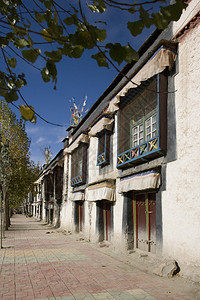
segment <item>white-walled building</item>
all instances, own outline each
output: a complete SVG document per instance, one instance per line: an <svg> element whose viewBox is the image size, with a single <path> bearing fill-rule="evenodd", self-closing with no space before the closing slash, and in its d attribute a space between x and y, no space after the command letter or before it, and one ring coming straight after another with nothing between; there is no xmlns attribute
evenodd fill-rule
<svg viewBox="0 0 200 300"><path fill-rule="evenodd" d="M113 250L120 253L132 249L168 259L176 260L184 277L188 275L196 280L200 279L200 208L199 193L200 171L200 157L198 151L200 147L200 53L199 49L200 39L199 13L200 5L199 0L192 0L183 12L179 21L170 23L169 28L163 31L156 30L139 50L140 58L137 62L126 65L121 72L102 95L94 104L80 123L76 126L72 126L68 129L69 135L64 141L64 165L63 198L60 214L60 224L62 228L73 233L78 232L87 240L93 242L109 241Z"/></svg>

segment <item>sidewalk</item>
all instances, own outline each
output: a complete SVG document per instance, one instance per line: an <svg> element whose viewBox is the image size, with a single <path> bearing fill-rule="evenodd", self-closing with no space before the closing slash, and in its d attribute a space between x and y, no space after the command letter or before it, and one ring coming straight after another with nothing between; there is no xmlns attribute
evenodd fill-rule
<svg viewBox="0 0 200 300"><path fill-rule="evenodd" d="M187 283L181 278L177 278L169 279L147 274L107 254L103 251L87 242L80 240L76 236L65 235L38 221L33 218L27 218L22 215L15 215L11 221L12 225L6 234L6 238L3 242L3 249L0 249L0 299L4 300L53 299L79 300L106 299L131 300L131 299L160 300L172 299L191 300L200 299L200 290L199 286Z"/></svg>

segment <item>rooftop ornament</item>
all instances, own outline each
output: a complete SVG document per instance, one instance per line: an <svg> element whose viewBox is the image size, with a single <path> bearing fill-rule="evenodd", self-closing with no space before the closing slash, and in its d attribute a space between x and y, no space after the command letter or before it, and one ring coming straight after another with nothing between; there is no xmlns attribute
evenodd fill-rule
<svg viewBox="0 0 200 300"><path fill-rule="evenodd" d="M70 125L75 125L75 126L82 120L83 116L87 111L86 109L85 111L85 108L87 100L87 96L86 95L82 105L77 105L75 102L75 98L72 97L72 100L69 101L73 103L72 104L70 107L71 116Z"/></svg>
<svg viewBox="0 0 200 300"><path fill-rule="evenodd" d="M52 153L49 145L48 147L46 146L43 150L42 148L42 152L45 158L46 162L46 164L50 163L52 157Z"/></svg>

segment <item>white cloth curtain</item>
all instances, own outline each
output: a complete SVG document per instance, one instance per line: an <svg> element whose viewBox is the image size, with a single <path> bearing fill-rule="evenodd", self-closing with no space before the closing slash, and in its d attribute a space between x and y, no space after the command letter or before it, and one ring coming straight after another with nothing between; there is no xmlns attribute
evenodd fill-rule
<svg viewBox="0 0 200 300"><path fill-rule="evenodd" d="M86 200L89 201L97 201L102 200L115 201L115 187L113 183L107 182L106 181L101 183L92 185L93 186L89 186L87 191L86 194Z"/></svg>
<svg viewBox="0 0 200 300"><path fill-rule="evenodd" d="M136 190L141 190L154 189L159 188L161 182L160 177L160 173L157 173L159 172L152 170L154 171L141 172L143 173L136 174L122 178L120 180L118 187L118 193L129 192L127 191Z"/></svg>
<svg viewBox="0 0 200 300"><path fill-rule="evenodd" d="M83 201L85 197L84 192L73 192L75 193L70 193L69 200L74 201Z"/></svg>

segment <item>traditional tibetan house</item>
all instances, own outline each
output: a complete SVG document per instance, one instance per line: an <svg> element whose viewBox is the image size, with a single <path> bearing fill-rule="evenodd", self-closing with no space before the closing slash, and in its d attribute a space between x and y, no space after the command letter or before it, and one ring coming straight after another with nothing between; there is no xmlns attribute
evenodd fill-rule
<svg viewBox="0 0 200 300"><path fill-rule="evenodd" d="M94 104L80 123L76 126L68 128L69 136L64 142L64 171L63 202L61 212L61 227L69 231L81 233L84 238L92 242L108 241L115 251L121 252L133 249L140 252L166 258L171 258L177 261L183 275L192 275L196 281L199 276L200 259L199 242L200 235L199 226L200 207L199 196L200 160L198 151L200 144L199 140L200 124L199 118L200 104L199 98L200 88L198 78L200 78L200 54L199 50L200 36L199 15L200 5L199 1L192 0L184 11L179 21L171 23L167 29L163 31L156 30L139 50L140 58L137 62L126 65L121 72L102 95Z"/></svg>

